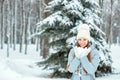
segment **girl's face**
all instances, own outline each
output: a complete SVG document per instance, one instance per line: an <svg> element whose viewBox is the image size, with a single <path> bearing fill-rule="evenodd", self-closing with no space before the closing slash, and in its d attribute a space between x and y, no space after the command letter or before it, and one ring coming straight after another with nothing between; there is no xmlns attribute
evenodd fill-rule
<svg viewBox="0 0 120 80"><path fill-rule="evenodd" d="M87 46L88 42L89 41L85 38L80 38L78 39L78 43L82 48L83 46L83 48Z"/></svg>

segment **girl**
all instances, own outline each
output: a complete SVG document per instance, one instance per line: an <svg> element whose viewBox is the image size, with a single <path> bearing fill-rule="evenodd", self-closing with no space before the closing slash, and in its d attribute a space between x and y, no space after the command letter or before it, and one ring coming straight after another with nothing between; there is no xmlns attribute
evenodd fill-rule
<svg viewBox="0 0 120 80"><path fill-rule="evenodd" d="M72 80L95 80L95 71L96 71L100 61L99 58L99 53L97 49L91 47L89 41L90 43L90 35L89 26L86 24L82 24L79 29L77 36L77 41L76 46L71 49L68 56L68 63L66 69L66 71L68 71L72 73L73 73L71 79Z"/></svg>

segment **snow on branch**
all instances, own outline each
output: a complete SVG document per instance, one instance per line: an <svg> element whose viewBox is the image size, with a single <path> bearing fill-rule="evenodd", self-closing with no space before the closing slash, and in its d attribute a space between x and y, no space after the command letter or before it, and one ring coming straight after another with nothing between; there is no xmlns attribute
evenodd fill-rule
<svg viewBox="0 0 120 80"><path fill-rule="evenodd" d="M72 1L71 1L67 4L65 5L64 9L71 10L76 10L83 11L83 7L79 1L78 0L74 0Z"/></svg>
<svg viewBox="0 0 120 80"><path fill-rule="evenodd" d="M40 35L46 30L41 30L43 31L37 32L35 33L30 36L29 36L27 40L29 40L36 36Z"/></svg>
<svg viewBox="0 0 120 80"><path fill-rule="evenodd" d="M70 19L66 16L61 13L61 11L57 11L59 12L56 12L48 17L42 21L41 21L36 25L39 27L44 26L42 25L55 26L55 23L58 22L61 24L59 25L69 25L67 26L72 25L72 21L70 21Z"/></svg>
<svg viewBox="0 0 120 80"><path fill-rule="evenodd" d="M79 17L82 17L82 14L77 10L69 10L68 13L70 13Z"/></svg>

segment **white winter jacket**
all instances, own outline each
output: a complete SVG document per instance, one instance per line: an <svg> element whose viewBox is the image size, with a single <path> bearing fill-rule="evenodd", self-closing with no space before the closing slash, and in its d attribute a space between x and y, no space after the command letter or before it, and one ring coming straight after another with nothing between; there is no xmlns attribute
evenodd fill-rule
<svg viewBox="0 0 120 80"><path fill-rule="evenodd" d="M92 57L92 61L90 62L87 57L88 56L85 56L81 58L80 59L76 57L74 59L73 57L74 53L74 49L72 48L69 53L68 58L68 64L66 65L70 65L69 68L69 72L73 73L72 78L71 76L71 80L95 80L95 71L96 71L100 61L99 56L99 51L98 50L94 48L95 49L91 49L90 53ZM79 68L80 73L79 71L79 73L75 71ZM83 69L83 68L87 71L87 75Z"/></svg>

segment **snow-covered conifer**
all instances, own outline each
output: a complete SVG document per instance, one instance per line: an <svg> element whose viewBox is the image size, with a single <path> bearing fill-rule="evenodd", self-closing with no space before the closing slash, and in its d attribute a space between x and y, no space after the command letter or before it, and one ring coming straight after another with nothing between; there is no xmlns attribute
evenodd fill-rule
<svg viewBox="0 0 120 80"><path fill-rule="evenodd" d="M37 26L40 30L41 31L43 31L41 35L40 34L41 38L49 37L51 39L48 45L49 45L49 48L54 50L54 52L51 52L50 50L51 55L45 62L47 66L48 66L55 70L55 76L60 73L64 73L65 73L65 67L67 63L67 57L69 50L74 44L76 40L77 29L78 29L80 24L85 23L87 23L90 27L91 40L92 46L93 46L101 51L100 56L101 54L101 60L100 65L98 68L98 72L110 72L111 70L111 58L109 54L109 49L107 46L107 44L103 36L104 35L105 35L103 31L99 28L101 23L101 20L99 16L98 16L100 13L100 9L98 3L94 0L51 0L53 1L49 2L44 11L50 14L49 16L38 23ZM64 74L63 75L61 74L61 76L64 76Z"/></svg>

